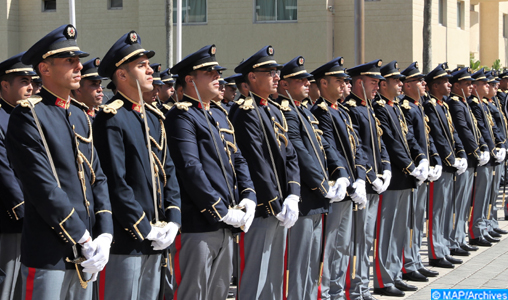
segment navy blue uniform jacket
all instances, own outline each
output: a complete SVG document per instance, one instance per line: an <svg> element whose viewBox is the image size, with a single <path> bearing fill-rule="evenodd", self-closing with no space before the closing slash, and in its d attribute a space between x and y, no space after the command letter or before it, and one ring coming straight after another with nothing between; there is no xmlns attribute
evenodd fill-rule
<svg viewBox="0 0 508 300"><path fill-rule="evenodd" d="M151 229L151 224L155 219L155 213L149 155L153 155L155 167L157 205L159 220L181 224L180 205L180 195L173 162L169 155L164 132L163 122L164 116L153 106L145 104L150 137L152 154L148 152L141 106L126 97L121 92L117 93L96 117L93 125L95 142L105 174L107 175L113 213L115 235L111 250L112 254L143 255L158 253L151 248L151 241L145 239Z"/></svg>
<svg viewBox="0 0 508 300"><path fill-rule="evenodd" d="M91 124L86 113L86 106L81 107L70 105L70 101L59 98L43 87L39 95L30 99L36 99L35 110L52 157L60 185L54 175L40 135L27 101L23 101L12 111L7 133L7 152L13 167L24 187L30 187L24 189L25 209L21 247L21 262L28 267L57 270L74 269L74 264L64 262L65 258L74 258L72 248L83 236L87 229L94 238L103 233L113 234L113 224L106 177L102 170L93 144ZM79 174L81 167L84 172L84 190L80 179Z"/></svg>

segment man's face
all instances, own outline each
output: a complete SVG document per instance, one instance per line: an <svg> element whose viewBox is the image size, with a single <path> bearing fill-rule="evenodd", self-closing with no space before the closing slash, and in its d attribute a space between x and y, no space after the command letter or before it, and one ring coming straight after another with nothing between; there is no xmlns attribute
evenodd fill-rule
<svg viewBox="0 0 508 300"><path fill-rule="evenodd" d="M159 93L161 101L165 102L166 101L173 95L175 90L174 88L174 84L172 83L164 83L166 84L162 85L160 90Z"/></svg>
<svg viewBox="0 0 508 300"><path fill-rule="evenodd" d="M488 95L489 89L488 83L483 81L478 81L473 84L473 96L476 96L482 98Z"/></svg>
<svg viewBox="0 0 508 300"><path fill-rule="evenodd" d="M146 56L142 56L137 59L127 64L127 77L126 75L128 85L133 88L137 89L137 85L136 80L138 81L142 92L148 92L153 90L153 70L150 66L149 60Z"/></svg>
<svg viewBox="0 0 508 300"><path fill-rule="evenodd" d="M320 97L320 93L319 89L317 85L318 84L314 82L310 84L309 91L309 97L314 101Z"/></svg>
<svg viewBox="0 0 508 300"><path fill-rule="evenodd" d="M425 95L425 91L426 83L423 78L418 78L416 79L411 79L404 81L404 93L413 98L417 100L419 96Z"/></svg>
<svg viewBox="0 0 508 300"><path fill-rule="evenodd" d="M345 81L345 87L343 91L342 99L344 99L350 95L352 87L351 81L350 80L346 80L348 81Z"/></svg>
<svg viewBox="0 0 508 300"><path fill-rule="evenodd" d="M449 96L451 91L451 85L449 82L448 78L440 78L434 83L432 84L435 85L435 89L438 95L440 95Z"/></svg>
<svg viewBox="0 0 508 300"><path fill-rule="evenodd" d="M261 69L254 71L256 74L256 85L259 90L258 93L267 95L275 94L277 93L277 89L280 78L280 72L275 68L269 68L265 69Z"/></svg>
<svg viewBox="0 0 508 300"><path fill-rule="evenodd" d="M218 95L212 100L218 101L222 101L224 99L225 89L225 84L221 83L219 83L219 91Z"/></svg>
<svg viewBox="0 0 508 300"><path fill-rule="evenodd" d="M339 78L334 76L328 76L325 80L327 83L326 91L331 99L327 99L330 101L335 101L339 99L342 95L344 91L346 84L343 78ZM322 85L324 83L322 80Z"/></svg>
<svg viewBox="0 0 508 300"><path fill-rule="evenodd" d="M403 85L400 79L398 79L388 78L387 81L388 89L391 96L395 97L401 94L402 90L402 85Z"/></svg>
<svg viewBox="0 0 508 300"><path fill-rule="evenodd" d="M187 75L191 77L195 84L203 101L209 101L219 95L220 91L220 86L219 82L220 74L217 70L208 69L210 70L196 70L193 75ZM195 89L193 87L188 87L189 88Z"/></svg>
<svg viewBox="0 0 508 300"><path fill-rule="evenodd" d="M4 90L2 93L2 97L10 103L13 104L19 100L24 100L28 98L32 95L32 91L33 89L31 84L32 80L30 76L15 76L11 83L4 81L2 82L2 86L4 86Z"/></svg>
<svg viewBox="0 0 508 300"><path fill-rule="evenodd" d="M77 100L82 102L86 104L89 108L96 107L102 104L103 98L103 90L101 86L101 80L93 80L83 79L80 84L80 88L76 90Z"/></svg>
<svg viewBox="0 0 508 300"><path fill-rule="evenodd" d="M33 89L32 91L32 95L34 95L40 92L40 91L42 87L42 83L38 82L36 83L32 81L32 85Z"/></svg>
<svg viewBox="0 0 508 300"><path fill-rule="evenodd" d="M161 91L161 86L159 85L155 85L154 83L153 87L153 91L143 92L143 99L146 103L150 104L156 101L159 95L160 89Z"/></svg>
<svg viewBox="0 0 508 300"><path fill-rule="evenodd" d="M309 82L308 78L302 78L300 79L289 79L288 84L288 88L287 90L290 94L293 99L300 102L304 100L304 99L308 97L309 93L310 82ZM285 96L288 97L287 93Z"/></svg>
<svg viewBox="0 0 508 300"><path fill-rule="evenodd" d="M456 87L456 91L455 91L459 96L464 97L464 94L466 98L470 96L471 96L473 89L473 85L471 80L461 80L463 81L459 81L453 85Z"/></svg>
<svg viewBox="0 0 508 300"><path fill-rule="evenodd" d="M45 73L45 77L55 84L54 85L64 89L73 90L80 88L81 74L80 72L83 67L78 56L72 56L74 57L58 58L53 58L50 60L42 63L47 65L47 73Z"/></svg>
<svg viewBox="0 0 508 300"><path fill-rule="evenodd" d="M374 98L379 88L379 79L373 78L367 76L363 76L362 80L364 85L366 95L369 100L375 99Z"/></svg>
<svg viewBox="0 0 508 300"><path fill-rule="evenodd" d="M502 78L500 82L500 86L499 84L500 89L505 90L507 90L508 88L508 78Z"/></svg>
<svg viewBox="0 0 508 300"><path fill-rule="evenodd" d="M497 92L496 85L498 84L494 82L493 83L489 83L488 86L488 92L487 96L489 99L495 96Z"/></svg>
<svg viewBox="0 0 508 300"><path fill-rule="evenodd" d="M224 95L224 99L229 102L233 101L236 95L236 87L228 85L226 85L225 88Z"/></svg>

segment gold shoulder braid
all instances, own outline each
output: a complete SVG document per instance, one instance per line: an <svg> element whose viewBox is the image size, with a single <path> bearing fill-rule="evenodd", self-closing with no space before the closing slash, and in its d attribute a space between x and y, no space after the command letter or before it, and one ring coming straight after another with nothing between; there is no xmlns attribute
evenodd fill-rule
<svg viewBox="0 0 508 300"><path fill-rule="evenodd" d="M40 102L42 101L42 97L36 95L34 96L27 98L29 99L21 100L17 101L17 103L23 107L30 107L28 102L30 101L33 105L35 105Z"/></svg>
<svg viewBox="0 0 508 300"><path fill-rule="evenodd" d="M104 112L107 113L116 114L118 109L122 107L124 104L125 103L121 100L118 99L114 101L113 102L106 105L100 106L102 107Z"/></svg>
<svg viewBox="0 0 508 300"><path fill-rule="evenodd" d="M318 104L319 109L320 108L326 111L328 110L328 106L327 105L324 101Z"/></svg>
<svg viewBox="0 0 508 300"><path fill-rule="evenodd" d="M281 105L279 105L279 108L284 111L291 111L291 107L289 105L289 101L287 100L282 100Z"/></svg>
<svg viewBox="0 0 508 300"><path fill-rule="evenodd" d="M375 102L382 107L384 107L384 106L386 103L386 101L381 99Z"/></svg>
<svg viewBox="0 0 508 300"><path fill-rule="evenodd" d="M352 99L351 99L346 102L349 106L354 107L358 106L356 105L356 101Z"/></svg>
<svg viewBox="0 0 508 300"><path fill-rule="evenodd" d="M412 109L411 108L411 107L408 100L403 100L402 104L400 106L405 109L408 110Z"/></svg>
<svg viewBox="0 0 508 300"><path fill-rule="evenodd" d="M247 97L240 106L241 109L246 110L250 110L254 109L253 103L253 99L251 97Z"/></svg>
<svg viewBox="0 0 508 300"><path fill-rule="evenodd" d="M176 106L177 109L187 111L190 109L188 108L192 106L192 103L188 102L178 102L173 106Z"/></svg>

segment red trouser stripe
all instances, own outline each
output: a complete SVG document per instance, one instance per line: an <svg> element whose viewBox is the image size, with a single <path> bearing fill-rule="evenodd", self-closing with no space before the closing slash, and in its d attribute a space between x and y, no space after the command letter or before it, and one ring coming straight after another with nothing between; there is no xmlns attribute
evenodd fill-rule
<svg viewBox="0 0 508 300"><path fill-rule="evenodd" d="M405 275L407 272L407 270L405 268L405 260L404 249L403 247L402 254L402 271Z"/></svg>
<svg viewBox="0 0 508 300"><path fill-rule="evenodd" d="M437 255L435 253L433 237L433 198L434 182L429 183L429 199L428 216L429 222L428 235L428 239L431 250L431 253L433 257L433 259L437 259Z"/></svg>
<svg viewBox="0 0 508 300"><path fill-rule="evenodd" d="M289 244L289 240L287 237L286 241L286 245L284 255L284 275L283 288L283 300L286 300L287 298L286 293L288 282L288 280L286 280L286 274L290 273L289 272L288 265L288 252ZM288 235L289 237L289 234Z"/></svg>
<svg viewBox="0 0 508 300"><path fill-rule="evenodd" d="M381 194L379 197L378 211L376 223L376 235L375 239L377 240L377 243L375 243L375 249L374 249L376 256L375 262L376 264L376 277L380 288L384 288L385 287L382 280L382 277L380 269L380 261L379 252L380 242L379 238L380 232L380 226L382 207L382 200L383 196Z"/></svg>
<svg viewBox="0 0 508 300"><path fill-rule="evenodd" d="M182 245L181 242L181 235L178 235L175 240L176 252L174 260L174 273L176 281L176 287L174 287L174 300L177 300L178 288L180 286L182 278L181 274L180 261L179 257Z"/></svg>
<svg viewBox="0 0 508 300"><path fill-rule="evenodd" d="M473 218L474 212L474 208L475 196L476 186L475 186L477 183L475 179L475 185L473 186L472 195L472 201L470 215L470 220L468 226L469 230L469 234L471 238L471 239L475 239L473 228L475 220Z"/></svg>
<svg viewBox="0 0 508 300"><path fill-rule="evenodd" d="M34 287L34 281L36 270L35 268L28 268L28 273L26 287L26 293L25 300L32 300Z"/></svg>
<svg viewBox="0 0 508 300"><path fill-rule="evenodd" d="M240 250L239 265L240 263L240 274L238 274L239 279L238 277L237 295L236 299L238 299L238 295L240 292L240 288L242 276L245 268L245 248L244 244L245 234L243 231L240 236L239 244Z"/></svg>
<svg viewBox="0 0 508 300"><path fill-rule="evenodd" d="M351 264L351 260L350 259L348 265L347 269L345 287L345 296L347 300L351 300L350 290L351 286L351 272L350 268Z"/></svg>
<svg viewBox="0 0 508 300"><path fill-rule="evenodd" d="M105 294L106 276L106 267L100 272L99 277L99 300L104 300L105 298Z"/></svg>

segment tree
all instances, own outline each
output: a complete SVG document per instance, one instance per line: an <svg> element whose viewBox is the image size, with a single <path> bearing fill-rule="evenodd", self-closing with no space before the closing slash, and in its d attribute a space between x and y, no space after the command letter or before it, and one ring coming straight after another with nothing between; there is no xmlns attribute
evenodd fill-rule
<svg viewBox="0 0 508 300"><path fill-rule="evenodd" d="M432 29L431 31L432 25L432 0L424 0L424 11L423 34L423 73L429 73L432 69Z"/></svg>

